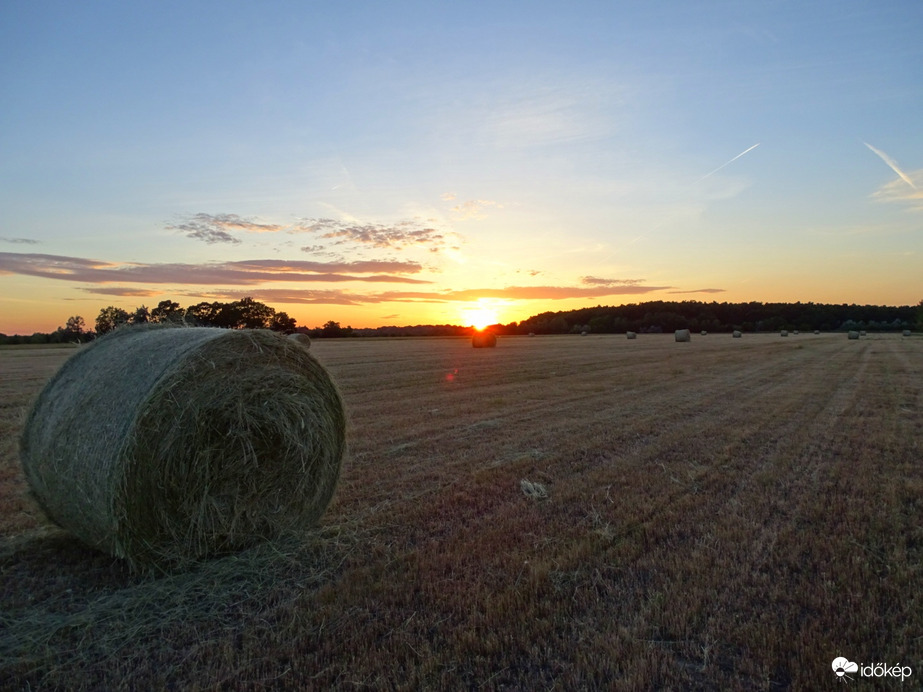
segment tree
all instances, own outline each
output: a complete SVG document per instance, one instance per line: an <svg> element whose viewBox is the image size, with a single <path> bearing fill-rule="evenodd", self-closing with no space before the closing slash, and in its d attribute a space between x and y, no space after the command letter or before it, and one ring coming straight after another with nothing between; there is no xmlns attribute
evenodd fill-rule
<svg viewBox="0 0 923 692"><path fill-rule="evenodd" d="M63 330L66 339L71 340L80 340L81 336L85 333L85 320L80 316L69 317Z"/></svg>
<svg viewBox="0 0 923 692"><path fill-rule="evenodd" d="M272 331L278 331L286 334L290 334L294 332L296 328L296 320L288 316L286 312L278 312L273 315L269 327Z"/></svg>
<svg viewBox="0 0 923 692"><path fill-rule="evenodd" d="M177 303L169 300L165 300L160 302L157 306L150 311L150 321L155 323L170 322L181 322L185 314L185 310Z"/></svg>
<svg viewBox="0 0 923 692"><path fill-rule="evenodd" d="M150 318L151 317L150 310L145 306L141 304L130 316L128 321L132 324L145 324L151 321Z"/></svg>
<svg viewBox="0 0 923 692"><path fill-rule="evenodd" d="M211 303L205 302L188 307L185 312L186 316L195 323L201 326L217 326L216 319L222 307L220 303L215 302Z"/></svg>
<svg viewBox="0 0 923 692"><path fill-rule="evenodd" d="M129 322L129 314L123 309L111 306L102 309L96 319L96 332L100 335L106 334L116 328Z"/></svg>
<svg viewBox="0 0 923 692"><path fill-rule="evenodd" d="M263 329L270 328L275 313L274 309L249 297L245 297L239 301L228 304L221 312L219 320L222 326L238 329Z"/></svg>
<svg viewBox="0 0 923 692"><path fill-rule="evenodd" d="M338 322L331 320L323 325L320 336L325 337L338 337L342 336L342 328Z"/></svg>

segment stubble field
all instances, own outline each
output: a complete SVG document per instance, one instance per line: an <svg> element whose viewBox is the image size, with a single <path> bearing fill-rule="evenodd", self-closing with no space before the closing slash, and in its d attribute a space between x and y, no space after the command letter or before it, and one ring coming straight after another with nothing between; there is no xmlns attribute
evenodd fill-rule
<svg viewBox="0 0 923 692"><path fill-rule="evenodd" d="M350 418L349 451L335 499L317 527L301 540L208 561L183 574L138 575L47 524L28 497L18 462L16 441L29 403L72 349L0 349L0 689L40 689L815 689L836 684L832 659L910 665L918 685L923 665L923 338L876 334L851 342L844 334L746 335L741 339L714 334L680 345L669 335L502 338L496 349L472 349L464 339L321 340L311 347L341 388ZM519 486L523 478L546 487L547 499L529 498Z"/></svg>

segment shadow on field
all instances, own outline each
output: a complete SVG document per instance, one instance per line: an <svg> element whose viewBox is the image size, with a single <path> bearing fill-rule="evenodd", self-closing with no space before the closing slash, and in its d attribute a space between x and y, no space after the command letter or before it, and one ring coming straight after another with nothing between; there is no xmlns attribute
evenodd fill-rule
<svg viewBox="0 0 923 692"><path fill-rule="evenodd" d="M201 660L189 656L191 651L203 651L204 660L235 661L240 633L264 633L291 626L303 634L311 631L310 610L304 605L317 590L336 581L360 542L357 535L338 526L312 529L305 534L194 564L189 570L172 573L133 573L124 562L89 547L63 531L43 530L45 534L0 540L0 689L6 689L5 681L16 681L18 690L26 684L48 688L69 687L77 674L88 689L109 689L113 680L192 679Z"/></svg>

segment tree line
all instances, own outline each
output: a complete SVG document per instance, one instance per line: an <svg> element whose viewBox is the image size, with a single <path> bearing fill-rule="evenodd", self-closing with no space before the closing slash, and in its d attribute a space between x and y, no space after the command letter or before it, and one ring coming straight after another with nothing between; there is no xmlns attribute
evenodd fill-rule
<svg viewBox="0 0 923 692"><path fill-rule="evenodd" d="M847 331L857 329L872 331L900 331L906 329L923 329L923 300L916 306L885 306L846 304L746 302L742 303L687 301L651 301L642 303L616 306L600 306L560 312L545 312L513 325L497 325L499 333L578 333L584 331L598 333L623 333L627 331L642 333L672 332L677 329L728 333L738 330L746 332L768 332L784 330L819 331Z"/></svg>
<svg viewBox="0 0 923 692"><path fill-rule="evenodd" d="M923 303L922 299L917 306L889 306L807 303L727 303L691 301L656 301L616 306L601 306L538 314L520 322L493 325L489 328L497 334L623 333L627 331L642 333L672 332L676 329L688 328L694 331L727 332L738 330L749 332L792 330L848 331L853 330L882 331L923 330ZM94 322L95 330L89 329L81 316L73 316L52 333L36 333L30 336L0 334L0 344L77 343L87 341L121 326L154 323L179 323L187 325L236 329L269 329L283 333L302 332L316 339L356 336L462 336L470 334L470 327L454 325L389 326L355 329L332 320L313 328L299 327L295 319L247 296L231 303L203 302L184 308L176 302L165 300L152 309L143 305L130 312L112 305L102 309Z"/></svg>

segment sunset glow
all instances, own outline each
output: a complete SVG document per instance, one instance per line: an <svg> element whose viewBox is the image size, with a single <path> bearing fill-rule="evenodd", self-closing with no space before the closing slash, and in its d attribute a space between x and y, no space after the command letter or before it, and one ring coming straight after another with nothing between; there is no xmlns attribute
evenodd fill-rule
<svg viewBox="0 0 923 692"><path fill-rule="evenodd" d="M258 2L221 8L183 3L169 14L147 4L61 3L52 14L40 3L5 3L0 10L3 157L0 170L0 333L50 332L78 314L91 326L101 309L255 299L313 328L332 320L355 328L420 324L488 325L523 320L538 313L652 301L801 302L915 305L923 296L923 140L918 133L923 96L917 66L923 64L923 4L907 2L869 3L848 12L840 2L671 4L539 3L524 17L518 4L490 4L461 15L449 5L398 2L348 6L295 3L271 10Z"/></svg>
<svg viewBox="0 0 923 692"><path fill-rule="evenodd" d="M482 330L488 326L496 324L500 321L496 311L488 307L478 305L474 307L463 309L461 312L462 317L461 321L464 326L474 326L478 331Z"/></svg>

